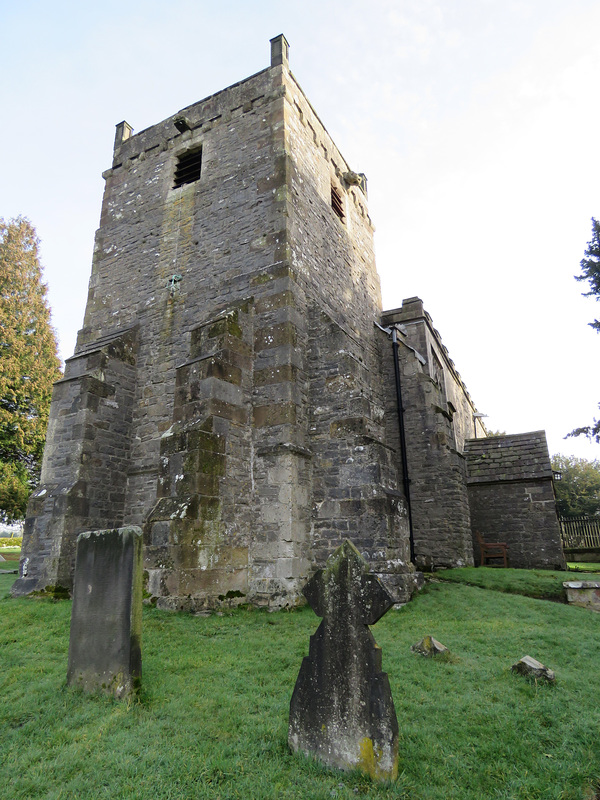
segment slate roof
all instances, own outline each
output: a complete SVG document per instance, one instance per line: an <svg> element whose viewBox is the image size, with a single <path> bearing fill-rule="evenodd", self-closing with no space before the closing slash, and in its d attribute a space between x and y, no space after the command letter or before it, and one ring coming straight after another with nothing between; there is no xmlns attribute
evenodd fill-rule
<svg viewBox="0 0 600 800"><path fill-rule="evenodd" d="M465 455L467 464L469 484L486 482L552 479L552 471L545 431L533 432L466 440L465 445Z"/></svg>

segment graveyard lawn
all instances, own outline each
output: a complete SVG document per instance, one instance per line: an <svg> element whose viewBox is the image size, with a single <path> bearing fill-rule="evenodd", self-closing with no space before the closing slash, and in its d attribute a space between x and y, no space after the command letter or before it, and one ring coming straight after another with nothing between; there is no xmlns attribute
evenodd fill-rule
<svg viewBox="0 0 600 800"><path fill-rule="evenodd" d="M2 555L4 559L18 562L20 559L20 548L0 548L0 555Z"/></svg>
<svg viewBox="0 0 600 800"><path fill-rule="evenodd" d="M13 575L0 578L0 650L2 654L0 724L2 797L52 800L114 798L130 800L233 800L324 800L362 797L413 800L580 800L600 796L600 749L597 664L600 645L600 615L583 609L451 582L432 583L402 610L392 610L371 629L383 652L383 669L388 673L400 729L399 779L393 784L374 784L362 774L333 772L287 750L288 705L300 665L319 620L311 610L272 613L239 610L222 616L200 617L143 609L143 688L140 702L125 703L66 689L66 675L71 602L8 598ZM527 654L556 671L556 684L536 683L510 672L513 664ZM451 650L452 660L427 659L410 651L410 646L431 634Z"/></svg>
<svg viewBox="0 0 600 800"><path fill-rule="evenodd" d="M522 595L534 598L566 602L566 594L563 587L563 582L573 578L567 571L511 569L488 567L464 567L460 568L442 570L433 574L429 579L435 581L440 580L465 584L499 592ZM597 574L585 574L577 573L577 580L598 580Z"/></svg>
<svg viewBox="0 0 600 800"><path fill-rule="evenodd" d="M569 570L579 572L584 572L588 571L594 573L600 572L600 563L596 562L569 562L568 565Z"/></svg>

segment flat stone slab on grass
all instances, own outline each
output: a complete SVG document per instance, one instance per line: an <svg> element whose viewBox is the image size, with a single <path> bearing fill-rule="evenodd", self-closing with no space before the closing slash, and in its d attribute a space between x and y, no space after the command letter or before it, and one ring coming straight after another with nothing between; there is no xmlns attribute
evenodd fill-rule
<svg viewBox="0 0 600 800"><path fill-rule="evenodd" d="M299 751L315 757L327 766L343 769L358 769L379 780L393 780L397 777L398 759L398 726L387 674L381 671L381 653L367 625L376 623L395 603L376 576L369 574L368 565L351 542L345 541L329 558L325 568L317 572L304 588L303 592L313 610L323 619L316 632L311 636L309 654L303 661L290 704L288 741L292 751Z"/></svg>
<svg viewBox="0 0 600 800"><path fill-rule="evenodd" d="M566 591L568 603L577 606L591 609L595 611L600 611L600 581L570 581L562 583Z"/></svg>
<svg viewBox="0 0 600 800"><path fill-rule="evenodd" d="M138 691L141 681L142 551L142 529L133 527L83 533L78 536L71 621L67 683L91 693L98 692L125 699Z"/></svg>
<svg viewBox="0 0 600 800"><path fill-rule="evenodd" d="M554 671L548 668L535 659L529 656L524 656L520 661L513 665L511 670L519 674L537 679L545 680L550 683L555 682L555 675Z"/></svg>

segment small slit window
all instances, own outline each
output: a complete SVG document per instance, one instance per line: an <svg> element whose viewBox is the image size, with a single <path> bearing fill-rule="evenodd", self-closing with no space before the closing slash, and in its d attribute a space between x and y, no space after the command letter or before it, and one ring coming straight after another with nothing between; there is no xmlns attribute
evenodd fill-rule
<svg viewBox="0 0 600 800"><path fill-rule="evenodd" d="M177 188L196 181L200 178L202 154L201 148L183 154L179 157L175 172L174 179L173 188Z"/></svg>
<svg viewBox="0 0 600 800"><path fill-rule="evenodd" d="M431 352L430 371L430 376L438 385L441 390L445 393L444 370L442 364L435 351L432 348Z"/></svg>
<svg viewBox="0 0 600 800"><path fill-rule="evenodd" d="M345 217L344 210L343 201L341 193L333 184L331 187L331 205L334 211L341 221L344 222Z"/></svg>

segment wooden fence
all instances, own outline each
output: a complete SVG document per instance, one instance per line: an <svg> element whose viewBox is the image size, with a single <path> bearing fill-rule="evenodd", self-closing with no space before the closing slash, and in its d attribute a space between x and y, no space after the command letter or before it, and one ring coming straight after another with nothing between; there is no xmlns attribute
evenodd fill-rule
<svg viewBox="0 0 600 800"><path fill-rule="evenodd" d="M568 518L560 517L559 520L563 548L568 549L600 549L600 517L572 517Z"/></svg>

